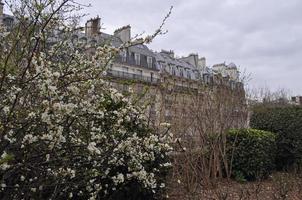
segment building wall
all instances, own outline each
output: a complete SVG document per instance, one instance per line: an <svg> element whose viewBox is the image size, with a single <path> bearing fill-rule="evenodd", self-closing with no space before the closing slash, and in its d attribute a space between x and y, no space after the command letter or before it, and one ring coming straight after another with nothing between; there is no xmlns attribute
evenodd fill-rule
<svg viewBox="0 0 302 200"><path fill-rule="evenodd" d="M2 0L0 0L0 26L2 26L3 22L3 18L4 10L3 12L4 8L4 3L3 5Z"/></svg>

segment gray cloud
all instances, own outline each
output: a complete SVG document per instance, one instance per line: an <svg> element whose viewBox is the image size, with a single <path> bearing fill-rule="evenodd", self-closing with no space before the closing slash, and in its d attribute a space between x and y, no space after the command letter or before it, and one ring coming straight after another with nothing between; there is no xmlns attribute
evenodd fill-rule
<svg viewBox="0 0 302 200"><path fill-rule="evenodd" d="M296 0L193 0L111 0L107 1L103 0L77 0L82 3L91 3L92 7L84 10L92 16L100 15L105 28L105 32L111 33L117 28L127 24L131 24L134 33L140 33L144 31L151 33L156 29L165 15L168 11L170 6L174 6L173 12L165 27L169 31L168 34L158 37L150 46L153 50L168 49L172 49L180 56L194 52L206 57L209 65L225 61L230 62L234 62L252 74L252 79L249 85L256 87L262 87L267 86L273 89L284 88L290 89L293 94L298 94L302 95L302 67L299 62L302 57L302 0Z"/></svg>

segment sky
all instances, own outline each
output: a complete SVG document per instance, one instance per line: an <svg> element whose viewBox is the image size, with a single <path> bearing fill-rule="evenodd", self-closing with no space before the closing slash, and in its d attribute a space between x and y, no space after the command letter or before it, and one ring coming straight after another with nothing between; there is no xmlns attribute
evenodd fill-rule
<svg viewBox="0 0 302 200"><path fill-rule="evenodd" d="M159 52L161 49L172 50L179 56L185 56L191 53L197 53L207 59L207 65L211 65L224 62L228 63L233 62L246 74L251 74L251 80L247 82L249 87L258 88L268 87L272 90L283 89L289 90L292 95L302 95L302 67L301 63L302 57L302 0L77 0L78 3L91 4L90 8L86 8L82 11L90 15L86 18L101 16L103 31L112 34L115 29L130 24L132 28L132 35L143 33L152 34L158 27L169 10L170 6L174 7L171 15L163 28L168 30L167 34L157 37L149 47Z"/></svg>

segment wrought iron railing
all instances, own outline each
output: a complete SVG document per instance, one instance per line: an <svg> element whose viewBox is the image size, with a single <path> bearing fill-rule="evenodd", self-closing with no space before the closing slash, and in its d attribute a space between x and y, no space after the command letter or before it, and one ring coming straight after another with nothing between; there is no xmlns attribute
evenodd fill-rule
<svg viewBox="0 0 302 200"><path fill-rule="evenodd" d="M124 79L135 80L146 82L153 84L155 84L159 83L160 79L152 77L145 76L138 74L130 73L121 71L113 70L112 71L111 69L107 71L107 76L120 78Z"/></svg>

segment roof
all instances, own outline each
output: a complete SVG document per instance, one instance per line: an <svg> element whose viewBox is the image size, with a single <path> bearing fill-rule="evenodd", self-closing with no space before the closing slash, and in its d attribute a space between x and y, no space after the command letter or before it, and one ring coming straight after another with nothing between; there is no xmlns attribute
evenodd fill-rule
<svg viewBox="0 0 302 200"><path fill-rule="evenodd" d="M228 68L233 68L237 69L237 67L234 63L230 63L228 66Z"/></svg>
<svg viewBox="0 0 302 200"><path fill-rule="evenodd" d="M162 62L166 62L164 63L171 64L177 66L179 66L187 69L191 69L193 71L197 70L196 67L189 63L185 61L180 59L174 58L165 53L161 53L155 52L157 61Z"/></svg>
<svg viewBox="0 0 302 200"><path fill-rule="evenodd" d="M136 53L140 53L147 56L156 57L155 53L149 49L146 45L140 44L138 45L137 45L129 47L129 50L132 52Z"/></svg>

